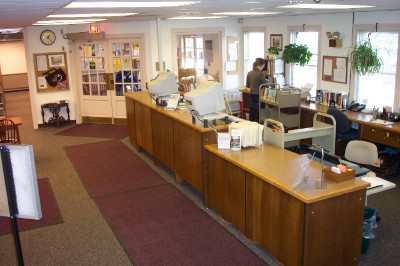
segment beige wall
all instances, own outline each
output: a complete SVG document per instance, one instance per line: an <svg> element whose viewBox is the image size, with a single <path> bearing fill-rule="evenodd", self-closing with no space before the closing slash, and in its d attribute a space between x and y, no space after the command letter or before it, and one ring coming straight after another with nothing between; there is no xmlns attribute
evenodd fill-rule
<svg viewBox="0 0 400 266"><path fill-rule="evenodd" d="M25 50L24 41L16 41L14 42L0 42L0 63L2 71L3 76L5 75L14 74L27 73Z"/></svg>

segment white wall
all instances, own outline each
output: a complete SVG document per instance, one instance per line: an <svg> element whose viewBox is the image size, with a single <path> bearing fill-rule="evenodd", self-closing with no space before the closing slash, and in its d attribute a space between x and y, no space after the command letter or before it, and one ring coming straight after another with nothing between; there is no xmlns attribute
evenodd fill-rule
<svg viewBox="0 0 400 266"><path fill-rule="evenodd" d="M156 77L155 62L159 61L158 44L160 44L161 58L166 64L166 69L173 69L172 30L177 29L189 29L222 28L223 32L221 50L223 67L223 78L222 82L225 88L239 88L243 82L242 67L243 61L239 58L239 68L237 74L227 75L225 70L226 50L226 36L242 37L242 27L260 26L266 27L267 41L265 51L269 46L269 34L283 34L283 44L288 44L288 26L298 25L300 29L303 24L310 25L320 25L322 37L321 54L322 61L322 55L335 56L347 56L348 50L352 42L352 29L353 15L355 24L399 23L400 11L368 12L352 13L320 14L304 16L277 16L265 18L252 18L244 19L242 24L236 19L231 19L191 21L165 20L141 22L100 23L100 29L105 32L107 38L129 37L130 35L140 33L144 35L145 42L146 80ZM31 96L34 125L41 123L40 104L46 102L56 101L63 99L70 101L71 119L75 119L75 113L77 102L75 90L78 88L73 87L68 91L37 93L33 62L33 53L56 52L61 52L63 46L67 52L68 70L71 84L76 84L75 70L72 64L68 41L62 38L60 30L64 29L64 33L81 32L88 32L88 25L76 25L72 26L65 26L27 27L24 32L28 76ZM348 82L344 84L320 80L320 88L338 91L350 91L350 77L348 72ZM51 29L58 35L55 44L48 46L42 45L39 39L40 32L45 29ZM342 48L330 48L325 32L332 32L336 31L340 32L343 43ZM240 51L243 45L239 42Z"/></svg>
<svg viewBox="0 0 400 266"><path fill-rule="evenodd" d="M283 34L283 45L289 44L289 35L288 26L298 25L300 31L302 24L311 25L320 25L322 37L321 55L319 63L322 67L322 56L340 56L347 57L349 50L352 45L353 31L352 32L354 18L354 24L371 24L371 31L374 30L375 23L382 24L391 24L400 23L400 11L373 12L365 12L326 14L305 15L293 16L279 16L263 18L244 19L243 27L258 26L267 26L267 37L266 50L269 46L269 38L270 34ZM319 76L320 88L335 91L344 91L349 92L351 83L353 78L350 72L350 67L348 67L347 84L324 81ZM342 41L342 48L335 48L329 47L329 43L325 33L337 31L340 33Z"/></svg>
<svg viewBox="0 0 400 266"><path fill-rule="evenodd" d="M62 29L63 33L88 32L88 25L75 25L73 26L35 26L27 27L24 31L26 54L26 60L33 118L33 124L36 129L42 121L40 104L51 102L57 102L60 100L65 100L69 103L71 120L76 120L76 112L79 102L77 88L77 72L73 60L72 50L68 40L63 38L61 34ZM67 53L67 59L70 90L49 92L42 92L38 93L34 68L33 54L38 53L62 52L63 48ZM149 63L145 67L145 72L150 74L147 79L152 77L153 70L150 63L156 61L155 54L156 48L156 43L151 41L156 39L154 27L154 22L126 22L122 23L105 23L101 24L101 31L105 32L107 38L120 38L131 37L136 33L143 33L145 37L145 48L144 46L145 61ZM46 29L53 30L57 36L55 43L49 46L43 45L40 41L40 33Z"/></svg>
<svg viewBox="0 0 400 266"><path fill-rule="evenodd" d="M25 49L23 41L16 41L12 42L0 42L0 64L2 72L2 76L3 75L26 73L27 71L25 55Z"/></svg>

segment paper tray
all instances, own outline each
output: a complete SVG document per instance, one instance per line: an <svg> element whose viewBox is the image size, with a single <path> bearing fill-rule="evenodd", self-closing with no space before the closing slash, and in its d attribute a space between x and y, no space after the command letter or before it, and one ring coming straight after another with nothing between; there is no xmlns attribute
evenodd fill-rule
<svg viewBox="0 0 400 266"><path fill-rule="evenodd" d="M355 178L355 171L352 169L348 169L347 172L343 172L339 174L336 173L330 170L332 169L329 168L325 168L324 171L324 178L332 180L336 182L341 182L353 179Z"/></svg>

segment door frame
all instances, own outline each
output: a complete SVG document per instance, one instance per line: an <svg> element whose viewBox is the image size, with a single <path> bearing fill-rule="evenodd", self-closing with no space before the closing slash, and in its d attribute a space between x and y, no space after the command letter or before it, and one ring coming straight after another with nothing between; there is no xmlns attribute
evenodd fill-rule
<svg viewBox="0 0 400 266"><path fill-rule="evenodd" d="M218 79L221 84L225 84L224 66L224 62L223 57L225 53L224 44L224 39L225 33L224 28L217 27L213 28L174 28L171 30L172 48L172 55L173 71L178 74L178 68L177 59L178 59L176 51L177 51L177 35L200 34L217 34L218 38L218 48L220 52L217 59L219 62L219 73Z"/></svg>
<svg viewBox="0 0 400 266"><path fill-rule="evenodd" d="M84 40L79 40L69 43L69 50L71 53L70 57L72 62L71 68L75 68L74 74L75 73L74 77L72 81L74 89L76 88L73 93L75 101L75 116L76 124L82 124L82 111L80 90L79 83L80 74L79 59L79 54L76 54L76 51L78 51L78 45L83 43L87 43L89 40L82 39ZM112 34L106 35L104 39L100 39L99 41L105 41L107 45L107 51L108 49L108 42L114 39L124 39L139 38L142 46L140 50L141 56L141 72L142 70L141 77L142 83L147 80L146 77L146 69L145 34L143 33L136 33L132 34ZM146 87L142 85L142 89Z"/></svg>

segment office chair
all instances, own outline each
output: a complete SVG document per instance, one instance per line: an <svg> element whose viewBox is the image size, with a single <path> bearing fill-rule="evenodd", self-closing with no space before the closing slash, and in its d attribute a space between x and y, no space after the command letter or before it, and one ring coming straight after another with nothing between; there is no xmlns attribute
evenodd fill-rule
<svg viewBox="0 0 400 266"><path fill-rule="evenodd" d="M373 143L365 141L357 140L353 140L348 143L346 147L345 154L345 159L349 161L351 161L358 164L370 165L375 166L378 160L378 151L377 146Z"/></svg>
<svg viewBox="0 0 400 266"><path fill-rule="evenodd" d="M327 112L328 114L333 116L335 118L336 122L336 138L340 140L343 140L347 142L358 139L358 130L356 129L351 128L351 123L344 112L338 109L334 108L329 108Z"/></svg>
<svg viewBox="0 0 400 266"><path fill-rule="evenodd" d="M368 165L377 166L378 161L379 159L378 154L378 150L377 146L373 143L365 141L357 140L353 140L348 143L346 147L345 154L345 159L354 163ZM381 218L378 214L375 221L380 222ZM375 176L375 173L370 171L368 174L370 176Z"/></svg>
<svg viewBox="0 0 400 266"><path fill-rule="evenodd" d="M19 132L18 128L14 123L12 120L4 118L5 119L0 120L0 143L7 143L16 144L20 143L19 136Z"/></svg>

